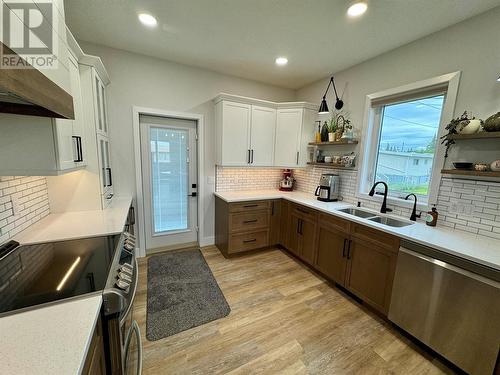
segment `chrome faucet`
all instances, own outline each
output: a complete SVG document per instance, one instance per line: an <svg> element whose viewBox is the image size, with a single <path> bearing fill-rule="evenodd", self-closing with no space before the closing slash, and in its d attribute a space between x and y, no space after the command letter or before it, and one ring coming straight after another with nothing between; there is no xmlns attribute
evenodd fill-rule
<svg viewBox="0 0 500 375"><path fill-rule="evenodd" d="M384 186L383 201L380 212L383 213L392 212L392 209L387 208L387 201L388 187L386 183L382 181L378 181L376 182L375 182L371 189L369 193L369 196L374 196L375 192L375 189L377 185L381 184Z"/></svg>
<svg viewBox="0 0 500 375"><path fill-rule="evenodd" d="M407 199L411 196L415 197L414 198L414 203L412 212L410 218L411 221L416 221L416 219L421 217L421 213L420 212L417 216L416 212L417 202L417 197L415 194L411 193L405 197L405 200L409 200Z"/></svg>

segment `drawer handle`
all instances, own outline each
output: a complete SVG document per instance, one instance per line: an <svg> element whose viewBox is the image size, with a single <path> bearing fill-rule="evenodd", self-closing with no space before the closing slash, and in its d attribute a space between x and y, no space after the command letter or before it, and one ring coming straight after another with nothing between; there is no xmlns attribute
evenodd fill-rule
<svg viewBox="0 0 500 375"><path fill-rule="evenodd" d="M300 208L297 208L297 212L298 211L302 213L307 214L308 214L309 216L310 212Z"/></svg>
<svg viewBox="0 0 500 375"><path fill-rule="evenodd" d="M248 220L242 222L245 224L254 223L258 221L259 220L255 219L253 220Z"/></svg>
<svg viewBox="0 0 500 375"><path fill-rule="evenodd" d="M244 240L243 243L249 243L256 242L256 241L255 237L254 239L248 240Z"/></svg>
<svg viewBox="0 0 500 375"><path fill-rule="evenodd" d="M258 207L258 204L253 204L249 205L244 205L243 207L245 208Z"/></svg>

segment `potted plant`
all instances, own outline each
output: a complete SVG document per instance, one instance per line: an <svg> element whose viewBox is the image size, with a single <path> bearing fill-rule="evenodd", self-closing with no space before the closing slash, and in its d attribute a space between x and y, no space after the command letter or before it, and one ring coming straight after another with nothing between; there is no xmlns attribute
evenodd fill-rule
<svg viewBox="0 0 500 375"><path fill-rule="evenodd" d="M328 127L328 141L330 142L334 142L335 140L335 134L338 128L337 121L337 117L332 117L329 122Z"/></svg>

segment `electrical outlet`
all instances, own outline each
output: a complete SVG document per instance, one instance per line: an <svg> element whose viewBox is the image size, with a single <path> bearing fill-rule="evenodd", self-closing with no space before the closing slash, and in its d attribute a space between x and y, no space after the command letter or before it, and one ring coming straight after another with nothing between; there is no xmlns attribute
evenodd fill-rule
<svg viewBox="0 0 500 375"><path fill-rule="evenodd" d="M20 207L18 198L14 197L11 198L12 206L13 216L18 216L20 212Z"/></svg>

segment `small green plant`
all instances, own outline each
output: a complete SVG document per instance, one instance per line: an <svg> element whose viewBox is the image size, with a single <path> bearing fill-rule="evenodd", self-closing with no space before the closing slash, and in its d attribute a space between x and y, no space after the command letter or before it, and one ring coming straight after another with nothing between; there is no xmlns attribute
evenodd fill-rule
<svg viewBox="0 0 500 375"><path fill-rule="evenodd" d="M337 118L336 117L332 117L329 121L328 126L328 132L331 133L335 133L337 130L338 126L337 122Z"/></svg>

